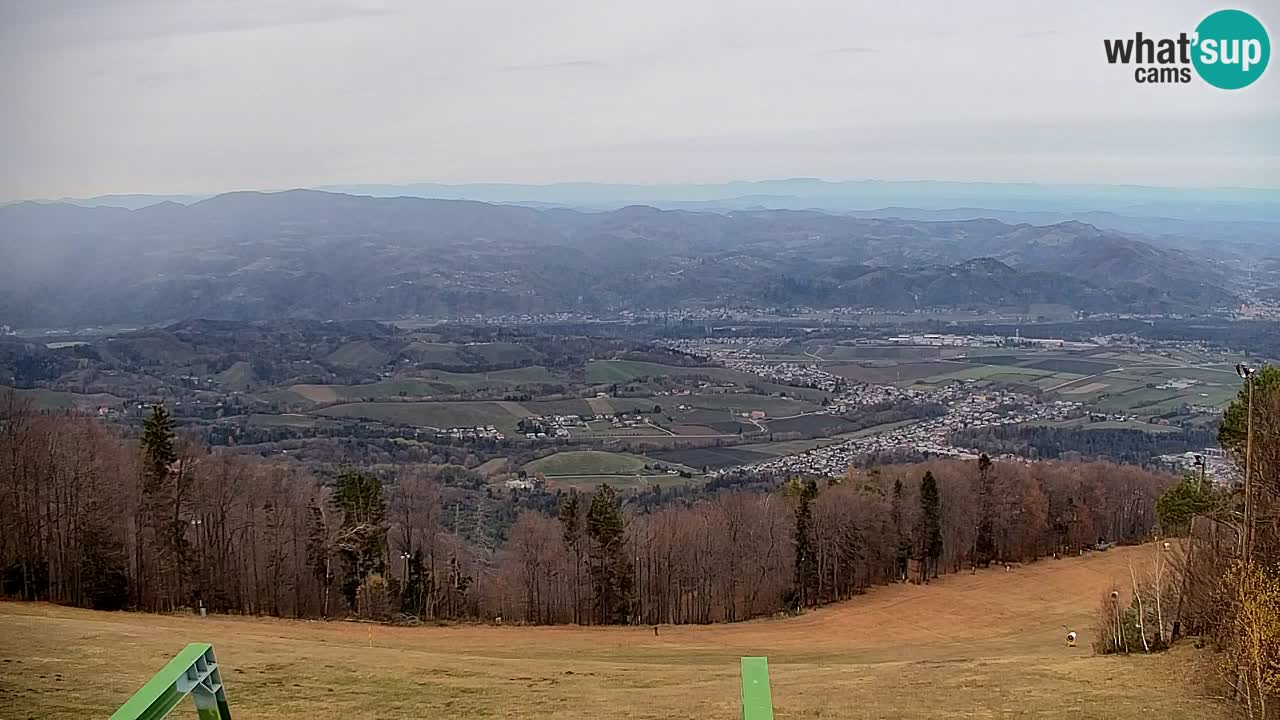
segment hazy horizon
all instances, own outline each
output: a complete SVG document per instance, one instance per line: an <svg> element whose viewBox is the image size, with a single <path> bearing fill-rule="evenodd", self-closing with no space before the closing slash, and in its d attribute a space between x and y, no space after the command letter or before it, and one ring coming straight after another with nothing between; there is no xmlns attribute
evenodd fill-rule
<svg viewBox="0 0 1280 720"><path fill-rule="evenodd" d="M1133 35L1175 36L1220 6L1206 0L1146 1L1121 4L1092 0L1060 6L1002 1L967 7L935 1L902 7L816 0L786 7L758 0L732 5L585 6L563 0L433 7L401 0L273 0L193 5L144 0L31 4L0 0L0 85L14 110L0 118L0 199L199 193L349 184L614 182L630 184L717 183L737 178L842 177L973 182L1280 188L1280 82L1274 69L1244 91L1220 91L1201 83L1148 86L1135 83L1130 69L1105 62L1102 40ZM1244 1L1236 4L1276 27L1275 9Z"/></svg>

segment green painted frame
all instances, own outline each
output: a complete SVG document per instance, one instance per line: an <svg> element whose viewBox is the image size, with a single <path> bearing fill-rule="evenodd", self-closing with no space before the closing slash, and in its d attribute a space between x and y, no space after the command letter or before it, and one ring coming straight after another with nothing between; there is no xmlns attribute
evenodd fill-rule
<svg viewBox="0 0 1280 720"><path fill-rule="evenodd" d="M742 720L773 720L773 708L768 670L767 657L741 657L742 698Z"/></svg>
<svg viewBox="0 0 1280 720"><path fill-rule="evenodd" d="M188 645L111 716L109 720L158 720L164 717L188 695L194 700L199 720L230 720L231 717L212 645L207 643L193 643Z"/></svg>

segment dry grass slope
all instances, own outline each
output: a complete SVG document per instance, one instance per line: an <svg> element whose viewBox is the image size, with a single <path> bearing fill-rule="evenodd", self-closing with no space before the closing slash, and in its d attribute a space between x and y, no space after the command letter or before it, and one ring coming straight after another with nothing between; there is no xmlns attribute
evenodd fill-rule
<svg viewBox="0 0 1280 720"><path fill-rule="evenodd" d="M212 641L222 662L233 711L239 720L290 715L314 718L737 718L739 655L769 655L777 718L927 718L1020 717L1067 718L1226 718L1225 707L1209 698L1195 673L1199 658L1186 648L1157 657L1099 658L1090 656L1088 622L1098 595L1127 574L1126 561L1144 549L1119 549L1108 553L946 578L930 587L900 586L878 589L863 598L792 619L717 626L645 628L392 627L221 617L207 619L102 613L40 605L0 604L0 717L75 718L106 715L188 641ZM1064 647L1065 627L1083 632L1079 648Z"/></svg>

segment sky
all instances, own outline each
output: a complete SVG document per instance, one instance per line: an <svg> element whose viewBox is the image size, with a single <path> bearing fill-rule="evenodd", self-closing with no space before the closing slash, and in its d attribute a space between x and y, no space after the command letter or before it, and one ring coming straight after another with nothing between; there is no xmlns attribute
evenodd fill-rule
<svg viewBox="0 0 1280 720"><path fill-rule="evenodd" d="M200 193L358 183L593 182L673 183L786 178L1129 184L1192 187L1280 187L1280 67L1242 91L1221 91L1204 84L1139 85L1130 68L1105 63L1103 38L1178 35L1221 5L1193 0L916 0L908 3L796 0L649 0L638 2L567 0L0 0L0 201L120 193ZM1280 34L1280 6L1265 1L1233 3L1263 20L1274 42Z"/></svg>

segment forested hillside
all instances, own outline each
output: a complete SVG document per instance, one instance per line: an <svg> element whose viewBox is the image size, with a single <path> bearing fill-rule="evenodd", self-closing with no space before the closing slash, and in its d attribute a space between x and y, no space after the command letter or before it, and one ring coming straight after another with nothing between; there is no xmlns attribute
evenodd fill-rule
<svg viewBox="0 0 1280 720"><path fill-rule="evenodd" d="M504 619L540 623L699 623L738 620L849 598L874 585L909 578L918 581L995 562L1022 562L1084 546L1098 540L1133 541L1150 537L1156 501L1172 477L1107 463L1004 463L947 461L857 471L831 480L758 478L758 490L709 492L672 504L646 494L643 504L604 485L589 493L564 493L539 510L526 505L502 540L483 530L483 517L459 517L446 499L461 468L411 465L322 479L283 460L266 461L209 449L174 437L166 411L154 410L140 439L121 437L97 421L75 415L39 413L9 392L0 404L0 509L0 560L5 595L95 607L164 610L201 604L213 610L304 617L337 616Z"/></svg>
<svg viewBox="0 0 1280 720"><path fill-rule="evenodd" d="M257 320L285 317L327 319L661 309L692 303L891 308L1061 305L1092 312L1192 312L1233 305L1232 276L1179 250L1073 221L1043 227L986 220L927 222L792 211L688 212L635 206L597 213L415 198L377 198L298 190L279 193L230 193L185 206L170 202L137 209L25 203L0 208L0 316L5 324L22 327L175 322L194 318Z"/></svg>

